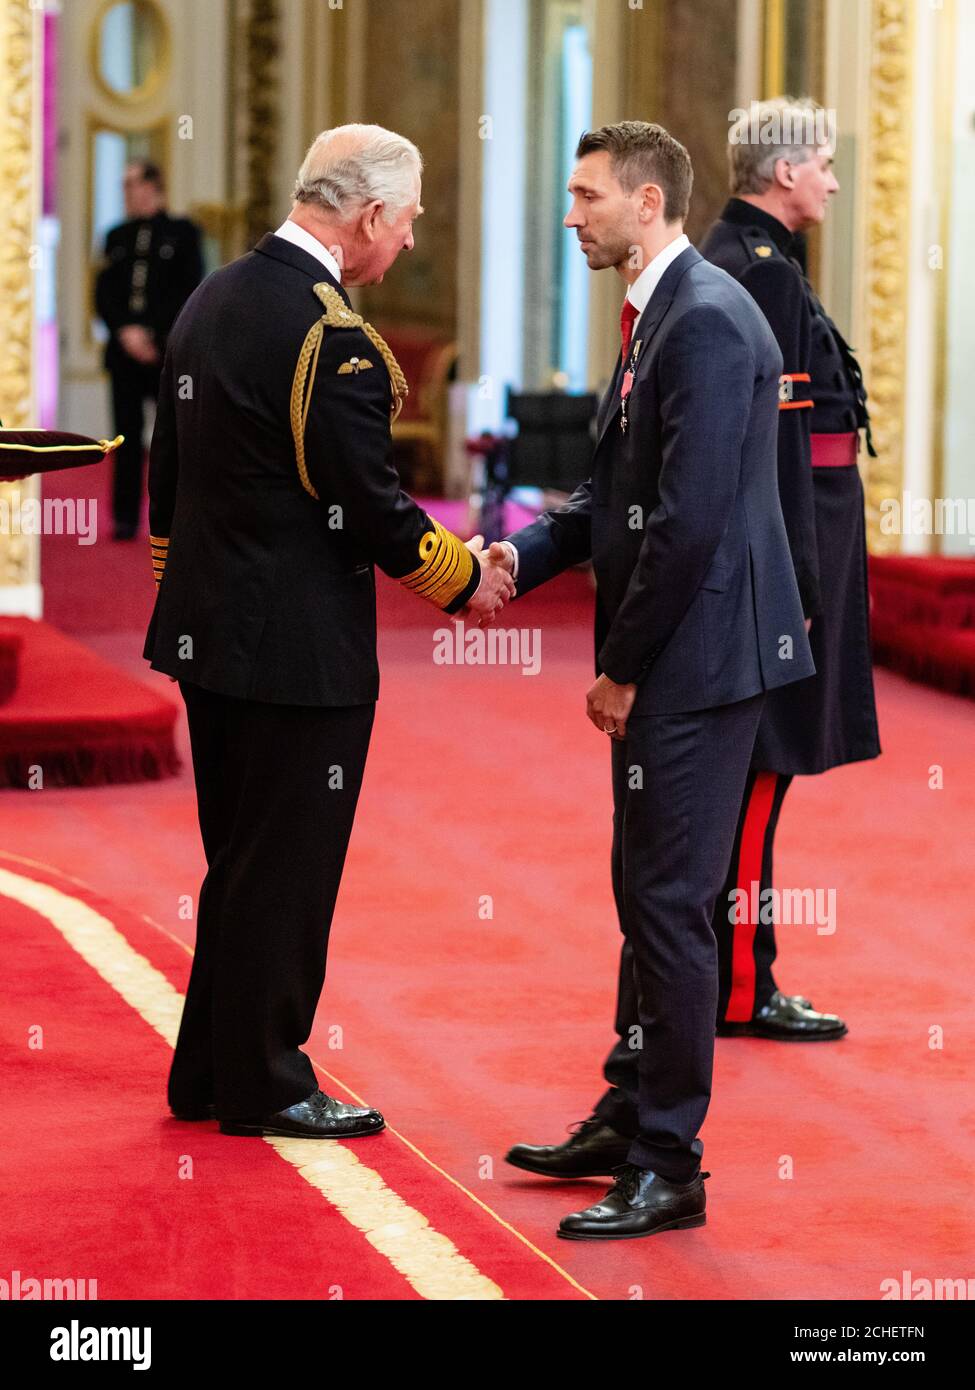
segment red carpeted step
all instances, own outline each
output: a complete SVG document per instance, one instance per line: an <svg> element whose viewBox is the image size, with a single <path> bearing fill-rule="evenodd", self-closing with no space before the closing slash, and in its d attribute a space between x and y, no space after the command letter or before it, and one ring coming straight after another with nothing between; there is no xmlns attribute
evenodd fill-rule
<svg viewBox="0 0 975 1390"><path fill-rule="evenodd" d="M6 630L0 622L0 706L6 704L14 694L19 680L20 657L23 641L21 634L8 628Z"/></svg>
<svg viewBox="0 0 975 1390"><path fill-rule="evenodd" d="M957 694L975 696L975 560L965 557L875 556L870 561L871 623L875 660L907 676Z"/></svg>
<svg viewBox="0 0 975 1390"><path fill-rule="evenodd" d="M901 622L879 614L873 621L873 644L877 661L909 677L960 695L975 697L975 628L954 629L921 622Z"/></svg>
<svg viewBox="0 0 975 1390"><path fill-rule="evenodd" d="M949 628L963 628L975 625L975 557L896 556L871 556L869 562L870 587L874 614L887 621L901 623L922 623Z"/></svg>
<svg viewBox="0 0 975 1390"><path fill-rule="evenodd" d="M0 709L0 786L38 789L54 786L87 786L163 778L179 770L174 741L175 707L142 683L118 671L86 648L43 623L24 618L0 619L0 632L21 640L19 683L9 700Z"/></svg>

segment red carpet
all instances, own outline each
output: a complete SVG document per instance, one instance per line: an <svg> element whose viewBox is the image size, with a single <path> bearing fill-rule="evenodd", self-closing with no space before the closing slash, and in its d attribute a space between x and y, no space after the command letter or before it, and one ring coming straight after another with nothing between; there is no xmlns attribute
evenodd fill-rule
<svg viewBox="0 0 975 1390"><path fill-rule="evenodd" d="M416 1298L417 1294L361 1232L339 1217L267 1144L221 1137L215 1124L180 1123L159 1106L158 1079L171 1054L166 1044L40 915L2 896L5 963L13 982L0 1003L0 1029L6 1041L5 1118L9 1132L30 1135L29 1143L5 1146L3 1224L4 1267L20 1269L22 1276L97 1279L99 1298ZM496 1281L508 1297L583 1298L585 1294L391 1134L354 1146L356 1157L381 1174L385 1184L422 1212L488 1280ZM77 883L18 859L0 854L0 869L48 885L107 916L130 944L178 988L184 987L189 956L177 941L135 916L106 903ZM41 1048L25 1045L39 1025L43 1031ZM309 1145L314 1157L333 1146ZM32 1191L34 1204L15 1195Z"/></svg>
<svg viewBox="0 0 975 1390"><path fill-rule="evenodd" d="M548 1184L505 1168L502 1154L513 1140L550 1141L587 1112L600 1089L600 1064L610 1042L618 938L608 884L610 809L607 747L584 718L584 694L592 679L589 580L574 573L511 611L521 624L542 629L542 672L529 677L510 667L440 667L431 660L437 616L383 583L383 687L369 767L333 933L329 980L309 1049L332 1090L346 1088L378 1105L418 1154L392 1133L356 1146L356 1154L510 1299L585 1297L531 1247L548 1256L601 1299L876 1299L886 1278L968 1278L973 1245L972 924L968 830L975 818L975 728L969 703L879 672L882 759L797 782L785 802L778 840L778 884L837 889L836 934L800 926L780 930L779 984L847 1017L850 1037L810 1048L731 1039L718 1042L714 1100L704 1135L711 1205L705 1229L604 1246L557 1241L556 1220L602 1191L601 1183ZM7 980L8 1136L0 1210L4 1269L104 1278L100 1295L319 1297L335 1282L351 1297L416 1297L416 1289L270 1146L219 1137L213 1125L178 1126L164 1117L167 1045L41 917L0 899ZM189 772L152 785L0 796L0 844L92 885L126 940L182 991L194 926L180 917L180 895L197 893L203 867ZM99 651L136 675L141 634L93 636ZM45 1052L26 1051L27 1027L45 1026ZM194 1155L196 1178L177 1182L176 1158ZM58 883L61 879L4 858L0 867ZM52 1098L65 1108L52 1126Z"/></svg>

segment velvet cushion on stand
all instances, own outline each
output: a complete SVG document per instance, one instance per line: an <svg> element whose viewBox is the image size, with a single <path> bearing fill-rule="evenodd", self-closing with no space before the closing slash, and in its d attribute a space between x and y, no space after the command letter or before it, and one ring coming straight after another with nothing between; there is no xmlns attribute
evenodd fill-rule
<svg viewBox="0 0 975 1390"><path fill-rule="evenodd" d="M111 440L96 440L80 434L36 429L14 430L0 428L0 481L10 481L37 474L84 466L99 462L123 441L121 436Z"/></svg>

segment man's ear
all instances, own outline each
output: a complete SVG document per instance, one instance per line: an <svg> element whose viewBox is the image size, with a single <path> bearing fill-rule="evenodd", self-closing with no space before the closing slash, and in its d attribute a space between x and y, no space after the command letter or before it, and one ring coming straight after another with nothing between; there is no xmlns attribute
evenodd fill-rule
<svg viewBox="0 0 975 1390"><path fill-rule="evenodd" d="M774 168L774 176L775 180L780 186L791 190L795 184L795 175L794 168L787 159L783 156L776 161Z"/></svg>
<svg viewBox="0 0 975 1390"><path fill-rule="evenodd" d="M642 187L641 220L649 221L661 215L664 207L664 197L661 189L657 184L649 183Z"/></svg>
<svg viewBox="0 0 975 1390"><path fill-rule="evenodd" d="M366 206L361 215L361 225L364 233L369 240L375 240L379 223L383 213L384 205L383 201L377 199Z"/></svg>

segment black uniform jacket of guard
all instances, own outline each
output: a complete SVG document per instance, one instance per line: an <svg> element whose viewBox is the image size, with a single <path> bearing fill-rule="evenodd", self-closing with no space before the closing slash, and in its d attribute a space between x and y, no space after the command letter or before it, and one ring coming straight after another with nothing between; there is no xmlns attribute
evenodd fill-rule
<svg viewBox="0 0 975 1390"><path fill-rule="evenodd" d="M634 715L688 712L730 704L803 678L814 671L776 481L777 406L782 357L766 321L742 288L688 247L668 266L635 327L627 363L620 362L600 408L591 478L563 505L509 538L519 551L518 590L520 596L562 569L592 556L597 582L596 613L597 668L618 683L638 683ZM633 371L632 387L623 406L624 367Z"/></svg>
<svg viewBox="0 0 975 1390"><path fill-rule="evenodd" d="M747 288L769 322L784 359L779 417L778 473L783 512L805 614L813 619L810 638L817 676L775 693L766 701L752 759L756 768L790 774L816 774L833 766L876 757L880 751L872 673L863 488L858 467L813 467L812 436L855 434L870 427L862 376L852 350L824 309L801 268L792 235L778 219L743 200L732 198L701 244L701 253Z"/></svg>
<svg viewBox="0 0 975 1390"><path fill-rule="evenodd" d="M104 262L96 281L96 308L111 333L105 351L105 365L110 371L116 364L128 365L131 361L116 338L119 327L138 324L150 330L161 357L165 351L168 334L187 299L201 281L203 269L199 232L194 222L161 212L151 218L130 220L112 229L106 236ZM137 249L140 231L145 231L146 250ZM140 274L135 273L138 262L144 263Z"/></svg>
<svg viewBox="0 0 975 1390"><path fill-rule="evenodd" d="M252 700L296 705L347 706L373 702L378 693L374 564L447 612L457 612L477 588L481 572L468 551L404 493L391 456L391 379L383 357L350 310L350 326L325 327L317 352L309 351L309 333L323 318L323 294L332 300L331 320L342 320L349 298L316 258L285 240L267 234L254 251L211 275L190 298L169 339L150 459L150 530L160 586L144 652L155 669L218 693ZM310 367L307 386L295 409L294 390L300 357ZM307 478L303 482L296 458L295 427L303 433Z"/></svg>

